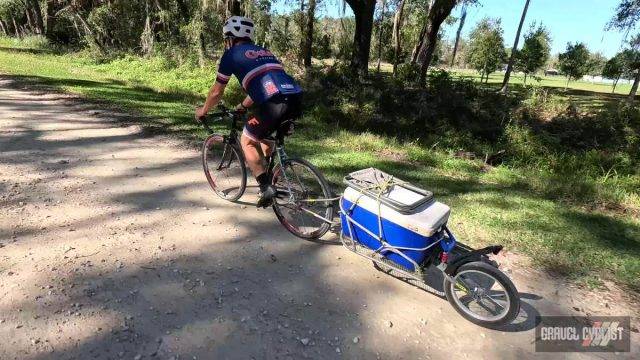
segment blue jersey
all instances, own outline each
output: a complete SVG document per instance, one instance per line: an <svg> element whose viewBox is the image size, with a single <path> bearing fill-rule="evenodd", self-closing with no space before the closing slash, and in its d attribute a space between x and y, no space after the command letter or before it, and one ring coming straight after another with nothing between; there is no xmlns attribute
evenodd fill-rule
<svg viewBox="0 0 640 360"><path fill-rule="evenodd" d="M300 86L296 83L292 77L285 73L283 66L278 60L270 51L263 48L252 43L243 43L232 47L224 52L220 62L216 81L226 85L233 74L238 78L243 88L256 104L260 104L277 94L293 94L302 92Z"/></svg>

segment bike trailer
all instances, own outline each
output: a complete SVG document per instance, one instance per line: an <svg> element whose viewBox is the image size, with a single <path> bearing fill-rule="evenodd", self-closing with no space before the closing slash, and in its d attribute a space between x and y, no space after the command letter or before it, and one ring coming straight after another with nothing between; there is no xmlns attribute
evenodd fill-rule
<svg viewBox="0 0 640 360"><path fill-rule="evenodd" d="M366 247L379 253L386 258L412 271L423 262L429 252L429 248L438 241L439 230L447 223L450 211L448 206L435 200L431 192L421 189L374 168L370 168L351 173L343 179L347 187L340 201L342 230L342 235Z"/></svg>

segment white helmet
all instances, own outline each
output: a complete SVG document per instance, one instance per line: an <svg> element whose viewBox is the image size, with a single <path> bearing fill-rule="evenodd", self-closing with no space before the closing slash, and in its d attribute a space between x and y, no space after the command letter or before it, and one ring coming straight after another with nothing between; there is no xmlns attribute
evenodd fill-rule
<svg viewBox="0 0 640 360"><path fill-rule="evenodd" d="M225 37L232 36L238 38L248 38L252 40L255 32L254 28L254 24L252 20L246 17L238 16L231 16L225 23L223 27L223 34Z"/></svg>

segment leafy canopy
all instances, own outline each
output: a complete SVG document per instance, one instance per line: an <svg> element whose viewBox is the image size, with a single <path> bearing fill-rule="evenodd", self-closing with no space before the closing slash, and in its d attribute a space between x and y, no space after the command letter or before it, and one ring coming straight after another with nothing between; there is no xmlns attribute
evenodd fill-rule
<svg viewBox="0 0 640 360"><path fill-rule="evenodd" d="M470 35L469 49L467 55L467 61L473 68L485 74L487 74L495 71L505 62L506 56L504 45L503 32L500 19L484 18L479 22Z"/></svg>
<svg viewBox="0 0 640 360"><path fill-rule="evenodd" d="M518 69L526 74L534 73L542 68L547 62L550 56L551 46L551 39L549 31L542 25L537 26L533 23L528 32L524 36L524 44L522 49L518 52L516 60L516 66Z"/></svg>
<svg viewBox="0 0 640 360"><path fill-rule="evenodd" d="M565 52L559 55L559 67L562 72L571 79L579 79L590 71L592 64L590 61L591 56L589 51L584 43L576 43L574 44L568 43Z"/></svg>
<svg viewBox="0 0 640 360"><path fill-rule="evenodd" d="M602 76L606 78L613 79L617 79L622 76L625 72L626 66L624 54L622 52L617 54L606 62L602 70Z"/></svg>

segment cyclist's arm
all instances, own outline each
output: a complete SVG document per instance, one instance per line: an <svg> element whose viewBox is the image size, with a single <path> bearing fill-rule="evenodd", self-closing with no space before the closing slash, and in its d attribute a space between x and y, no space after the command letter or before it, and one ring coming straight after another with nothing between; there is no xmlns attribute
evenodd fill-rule
<svg viewBox="0 0 640 360"><path fill-rule="evenodd" d="M223 96L226 85L220 82L216 81L209 91L207 98L203 107L204 114L212 108L217 105Z"/></svg>

